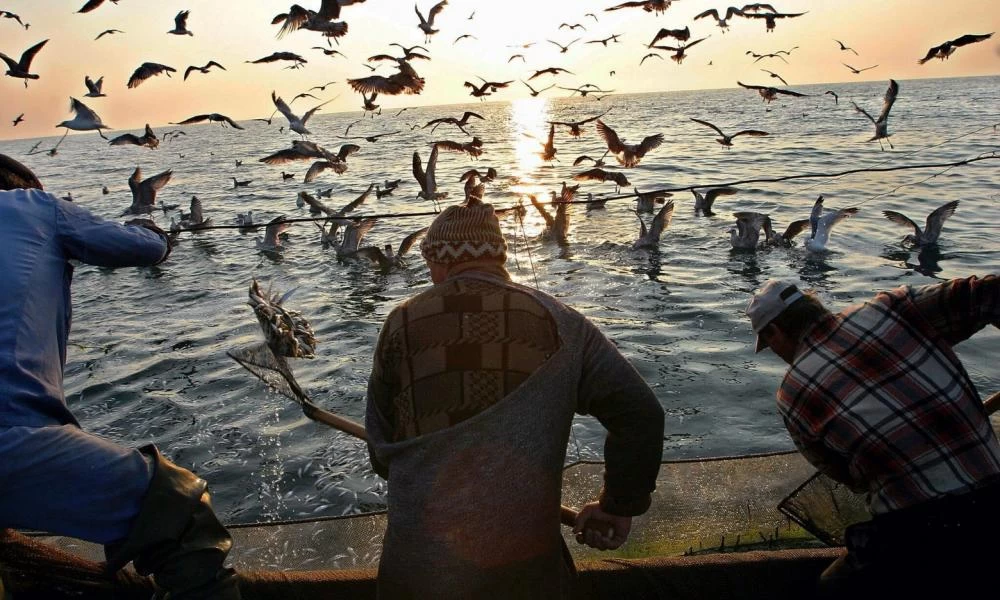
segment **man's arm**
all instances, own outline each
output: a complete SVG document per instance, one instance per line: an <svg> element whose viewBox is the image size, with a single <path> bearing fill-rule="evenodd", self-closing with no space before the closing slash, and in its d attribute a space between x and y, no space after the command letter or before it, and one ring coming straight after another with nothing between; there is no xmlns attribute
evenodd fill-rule
<svg viewBox="0 0 1000 600"><path fill-rule="evenodd" d="M962 342L989 324L1000 329L1000 277L993 275L987 275L982 278L974 276L963 279L954 279L943 283L913 288L910 293L914 304L922 315L932 327L952 345Z"/></svg>
<svg viewBox="0 0 1000 600"><path fill-rule="evenodd" d="M61 243L68 258L76 259L88 264L107 267L146 266L157 264L168 256L169 246L166 236L142 226L126 226L97 217L84 208L68 202L58 202L56 206L56 224Z"/></svg>
<svg viewBox="0 0 1000 600"><path fill-rule="evenodd" d="M593 324L588 321L579 391L578 413L594 415L608 431L604 449L605 467L605 483L599 499L601 510L612 515L630 517L644 513L648 508L662 458L664 419L664 412L655 395L638 373L616 348Z"/></svg>
<svg viewBox="0 0 1000 600"><path fill-rule="evenodd" d="M818 440L811 439L803 434L789 419L785 419L785 424L796 447L806 460L824 474L838 482L848 486L853 491L861 493L868 491L867 487L853 479L850 474L847 460L830 450Z"/></svg>
<svg viewBox="0 0 1000 600"><path fill-rule="evenodd" d="M378 458L373 441L378 440L393 440L392 425L389 414L392 404L391 394L385 357L385 351L390 333L390 323L395 312L394 310L387 318L381 329L372 360L372 370L368 382L366 404L366 429L369 435L368 451L372 468L378 475L387 480L389 476L389 465Z"/></svg>

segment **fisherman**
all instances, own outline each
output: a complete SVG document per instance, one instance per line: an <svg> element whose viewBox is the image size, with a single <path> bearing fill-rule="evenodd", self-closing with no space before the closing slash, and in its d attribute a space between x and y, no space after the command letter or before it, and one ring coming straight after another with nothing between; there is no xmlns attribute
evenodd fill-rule
<svg viewBox="0 0 1000 600"><path fill-rule="evenodd" d="M919 287L903 286L836 314L828 311L814 294L801 292L795 285L771 279L753 297L746 311L757 334L756 352L768 347L790 366L777 393L778 409L797 448L820 471L857 492L866 494L873 519L846 528L847 553L824 571L819 584L826 597L923 598L991 584L994 550L1000 535L1000 446L975 387L952 348L986 326L1000 327L1000 276L986 275Z"/></svg>
<svg viewBox="0 0 1000 600"><path fill-rule="evenodd" d="M174 600L239 600L236 572L222 567L231 545L231 537L213 512L205 481L163 457L153 445L130 450L83 431L64 400L63 375L71 317L70 286L73 269L70 260L106 267L147 266L162 263L170 253L169 237L150 220L137 220L121 225L95 217L86 209L45 192L34 173L16 161L0 153L0 239L4 240L0 261L3 294L0 309L0 526L44 531L104 544L110 573L132 561L139 574L151 574L159 592Z"/></svg>
<svg viewBox="0 0 1000 600"><path fill-rule="evenodd" d="M372 465L388 482L388 523L378 575L379 598L556 598L568 596L575 570L560 533L560 498L564 460L574 413L594 415L609 431L605 446L606 471L601 495L582 509L575 523L576 541L600 549L616 549L628 539L632 518L647 511L662 457L664 414L653 392L619 351L589 320L549 295L512 282L505 267L506 243L492 206L472 199L468 205L447 207L431 224L420 246L435 286L399 304L387 317L377 342L368 389L366 424Z"/></svg>

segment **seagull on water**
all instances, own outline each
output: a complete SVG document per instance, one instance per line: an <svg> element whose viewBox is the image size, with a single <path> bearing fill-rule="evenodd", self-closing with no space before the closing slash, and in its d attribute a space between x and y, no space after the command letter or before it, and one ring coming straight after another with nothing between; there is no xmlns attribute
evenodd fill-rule
<svg viewBox="0 0 1000 600"><path fill-rule="evenodd" d="M133 214L145 214L150 213L155 209L157 192L169 182L172 176L172 170L168 170L143 180L141 167L136 167L128 182L132 197L132 205L123 212L121 216Z"/></svg>
<svg viewBox="0 0 1000 600"><path fill-rule="evenodd" d="M718 196L723 195L734 195L739 191L735 188L729 187L723 187L719 188L710 188L703 194L693 188L691 191L695 198L695 202L694 207L696 216L699 212L704 216L713 216L712 207Z"/></svg>
<svg viewBox="0 0 1000 600"><path fill-rule="evenodd" d="M855 207L830 211L824 215L824 198L821 194L815 202L809 218L811 233L805 241L805 245L808 250L816 252L825 251L833 226L843 220L852 216L857 213L859 209Z"/></svg>
<svg viewBox="0 0 1000 600"><path fill-rule="evenodd" d="M388 271L394 268L406 268L403 258L411 249L416 241L427 232L428 227L425 227L406 236L399 245L398 250L394 251L391 244L384 244L384 250L374 246L361 247L350 256L367 258L373 262L378 263L380 270L384 271Z"/></svg>
<svg viewBox="0 0 1000 600"><path fill-rule="evenodd" d="M930 213L926 219L924 230L919 227L917 223L897 211L883 211L883 215L889 220L899 225L912 228L913 233L905 236L901 242L905 245L910 245L922 247L936 244L945 221L954 213L960 201L956 200L947 203Z"/></svg>
<svg viewBox="0 0 1000 600"><path fill-rule="evenodd" d="M642 219L641 215L637 210L636 214L640 223L640 234L638 239L632 244L632 249L654 249L658 248L660 238L664 230L668 228L671 222L674 208L673 200L668 200L653 219L648 229Z"/></svg>
<svg viewBox="0 0 1000 600"><path fill-rule="evenodd" d="M257 237L255 241L257 251L265 252L280 252L283 248L282 239L282 235L287 229L291 227L290 223L286 222L286 216L280 215L269 221L266 227L264 238Z"/></svg>

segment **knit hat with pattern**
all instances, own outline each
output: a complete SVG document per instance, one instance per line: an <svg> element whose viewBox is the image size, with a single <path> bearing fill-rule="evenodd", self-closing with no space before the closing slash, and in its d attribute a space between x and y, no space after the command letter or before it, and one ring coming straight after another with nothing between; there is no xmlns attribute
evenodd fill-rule
<svg viewBox="0 0 1000 600"><path fill-rule="evenodd" d="M499 225L499 221L491 204L475 203L467 206L455 205L450 206L434 219L421 243L421 252L424 258L432 263L453 264L470 260L489 259L506 262L506 243Z"/></svg>

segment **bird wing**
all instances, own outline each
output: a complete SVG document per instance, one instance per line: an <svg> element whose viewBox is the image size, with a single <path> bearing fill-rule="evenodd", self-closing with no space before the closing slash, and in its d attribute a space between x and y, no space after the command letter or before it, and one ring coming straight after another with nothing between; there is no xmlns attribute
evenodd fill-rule
<svg viewBox="0 0 1000 600"><path fill-rule="evenodd" d="M899 225L912 228L914 235L919 237L921 233L920 227L912 220L901 213L895 211L887 210L882 213L888 220Z"/></svg>
<svg viewBox="0 0 1000 600"><path fill-rule="evenodd" d="M417 240L427 232L428 227L425 227L408 235L401 242L397 252L397 256L403 256L409 251Z"/></svg>
<svg viewBox="0 0 1000 600"><path fill-rule="evenodd" d="M786 229L782 236L785 240L790 241L809 226L809 219L800 219L792 222Z"/></svg>
<svg viewBox="0 0 1000 600"><path fill-rule="evenodd" d="M738 192L738 188L728 187L723 187L719 188L713 188L708 190L705 194L705 210L710 210L717 197L721 195L734 195Z"/></svg>
<svg viewBox="0 0 1000 600"><path fill-rule="evenodd" d="M109 140L109 145L115 146L132 144L135 145L141 145L141 142L139 138L133 134L127 133L116 137Z"/></svg>
<svg viewBox="0 0 1000 600"><path fill-rule="evenodd" d="M593 168L586 171L573 175L574 180L590 180L605 181L608 179L609 173L599 168Z"/></svg>
<svg viewBox="0 0 1000 600"><path fill-rule="evenodd" d="M304 178L304 183L309 183L313 181L322 173L327 169L334 168L333 163L325 160L320 160L313 163L308 170Z"/></svg>
<svg viewBox="0 0 1000 600"><path fill-rule="evenodd" d="M316 106L307 112L302 116L301 121L304 125L311 117L311 116L323 106L333 100L329 100Z"/></svg>
<svg viewBox="0 0 1000 600"><path fill-rule="evenodd" d="M697 123L701 124L710 128L714 130L721 136L725 137L725 135L720 128L709 122L699 119L691 118L691 120Z"/></svg>
<svg viewBox="0 0 1000 600"><path fill-rule="evenodd" d="M347 80L348 85L356 91L363 93L371 93L376 92L391 95L396 95L401 93L405 87L398 79L394 79L378 75L372 75L367 77Z"/></svg>
<svg viewBox="0 0 1000 600"><path fill-rule="evenodd" d="M374 188L374 184L370 184L365 192L364 192L355 199L346 205L338 211L337 216L342 216L353 211L365 202Z"/></svg>
<svg viewBox="0 0 1000 600"><path fill-rule="evenodd" d="M469 111L465 111L460 121L463 122L467 122L470 117L474 117L485 121L484 117L476 113ZM511 83L510 81L506 83Z"/></svg>
<svg viewBox="0 0 1000 600"><path fill-rule="evenodd" d="M542 217L545 222L547 227L552 228L555 223L555 219L542 205L536 198L535 195L529 195L529 200L534 207L535 207Z"/></svg>
<svg viewBox="0 0 1000 600"><path fill-rule="evenodd" d="M295 31L307 24L310 19L310 12L299 5L293 5L287 14L276 16L272 23L275 24L283 20L284 22L276 37L280 39L287 34ZM285 17L282 19L278 17Z"/></svg>
<svg viewBox="0 0 1000 600"><path fill-rule="evenodd" d="M342 251L358 251L361 242L365 236L371 229L377 221L376 219L365 219L357 223L352 222L345 229L344 238L341 247Z"/></svg>
<svg viewBox="0 0 1000 600"><path fill-rule="evenodd" d="M940 234L941 229L945 220L953 215L960 201L955 200L940 207L929 214L926 220L925 231L925 237L927 242L931 243L936 242Z"/></svg>
<svg viewBox="0 0 1000 600"><path fill-rule="evenodd" d="M741 135L746 135L754 137L768 136L770 134L764 131L758 130L743 130L736 133L731 136L733 138L737 137Z"/></svg>
<svg viewBox="0 0 1000 600"><path fill-rule="evenodd" d="M763 86L750 85L744 84L741 82L737 81L738 85L746 89L757 90L761 90L766 88Z"/></svg>
<svg viewBox="0 0 1000 600"><path fill-rule="evenodd" d="M91 79L88 74L85 78L85 85L90 93L100 93L96 89L96 87L92 79Z"/></svg>
<svg viewBox="0 0 1000 600"><path fill-rule="evenodd" d="M181 125L186 124L199 123L209 119L209 114L204 114L202 115L196 115L182 121L173 123L174 124L179 124Z"/></svg>
<svg viewBox="0 0 1000 600"><path fill-rule="evenodd" d="M809 220L811 229L811 238L815 238L816 236L819 225L819 220L822 214L824 197L820 195L815 202L810 214Z"/></svg>
<svg viewBox="0 0 1000 600"><path fill-rule="evenodd" d="M944 44L930 48L924 58L918 60L918 64L924 64L934 58L947 44Z"/></svg>
<svg viewBox="0 0 1000 600"><path fill-rule="evenodd" d="M175 17L175 29L182 31L186 29L186 21L189 15L189 10L185 10L179 12Z"/></svg>
<svg viewBox="0 0 1000 600"><path fill-rule="evenodd" d="M437 144L434 144L427 162L425 177L427 188L424 192L431 194L435 194L437 191L436 178L436 166L438 159L439 150Z"/></svg>
<svg viewBox="0 0 1000 600"><path fill-rule="evenodd" d="M443 0L431 8L428 14L427 25L432 27L436 16L440 13L447 4L447 0Z"/></svg>
<svg viewBox="0 0 1000 600"><path fill-rule="evenodd" d="M640 66L642 65L647 58L654 57L660 58L662 61L662 57L658 54L654 53L649 53L642 58L640 62Z"/></svg>
<svg viewBox="0 0 1000 600"><path fill-rule="evenodd" d="M967 34L949 42L953 47L957 47L983 41L992 37L993 33L987 34Z"/></svg>
<svg viewBox="0 0 1000 600"><path fill-rule="evenodd" d="M674 208L673 200L668 200L654 218L650 226L649 232L650 236L654 236L657 240L661 237L663 232L668 228L671 222Z"/></svg>
<svg viewBox="0 0 1000 600"><path fill-rule="evenodd" d="M884 123L887 119L894 103L897 97L899 88L898 83L894 80L890 79L890 83L883 100L883 105L879 116L875 123Z"/></svg>
<svg viewBox="0 0 1000 600"><path fill-rule="evenodd" d="M183 80L184 78L185 82L191 72L196 70L200 70L200 68L195 66L190 66L185 69Z"/></svg>
<svg viewBox="0 0 1000 600"><path fill-rule="evenodd" d="M139 187L138 198L139 204L149 206L155 205L156 193L166 185L170 180L172 176L172 170L168 170L142 181Z"/></svg>
<svg viewBox="0 0 1000 600"><path fill-rule="evenodd" d="M820 240L821 244L825 245L829 238L830 233L835 225L841 221L852 216L858 212L859 208L853 207L830 212L819 218L816 230L815 238Z"/></svg>
<svg viewBox="0 0 1000 600"><path fill-rule="evenodd" d="M862 113L866 117L875 125L876 121L869 113L852 101L852 104L856 111Z"/></svg>
<svg viewBox="0 0 1000 600"><path fill-rule="evenodd" d="M165 72L168 73L176 70L168 66L155 63L146 62L136 69L128 81L127 87L131 89L137 87L148 78Z"/></svg>
<svg viewBox="0 0 1000 600"><path fill-rule="evenodd" d="M577 166L586 160L594 161L596 163L595 159L592 158L586 155L581 155L574 160L573 165L573 166Z"/></svg>
<svg viewBox="0 0 1000 600"><path fill-rule="evenodd" d="M284 102L282 98L276 96L276 92L272 91L272 101L278 111L290 122L300 119L291 110L289 106Z"/></svg>
<svg viewBox="0 0 1000 600"><path fill-rule="evenodd" d="M610 152L614 154L618 154L624 151L625 147L618 136L614 129L608 126L602 121L598 119L596 126L598 133L604 140Z"/></svg>
<svg viewBox="0 0 1000 600"><path fill-rule="evenodd" d="M790 90L786 90L775 88L771 88L777 93L797 97L804 97L808 95L806 94L797 92Z"/></svg>
<svg viewBox="0 0 1000 600"><path fill-rule="evenodd" d="M738 224L752 231L759 231L769 219L768 215L762 213L750 211L733 212L733 216L736 217Z"/></svg>
<svg viewBox="0 0 1000 600"><path fill-rule="evenodd" d="M101 119L95 112L80 101L74 98L71 98L71 110L75 113L77 117L86 120L101 123Z"/></svg>
<svg viewBox="0 0 1000 600"><path fill-rule="evenodd" d="M320 200L305 191L301 191L298 197L313 210L310 212L321 212L331 217L338 215L333 210L328 207Z"/></svg>
<svg viewBox="0 0 1000 600"><path fill-rule="evenodd" d="M94 10L100 6L106 0L88 0L81 9L76 12L81 13L87 13Z"/></svg>
<svg viewBox="0 0 1000 600"><path fill-rule="evenodd" d="M280 215L270 220L265 229L264 241L264 245L272 247L277 247L281 245L279 235L291 227L290 223L286 222L286 216Z"/></svg>
<svg viewBox="0 0 1000 600"><path fill-rule="evenodd" d="M0 52L0 57L8 66L8 68L12 70L20 68L19 64L11 58L4 54Z"/></svg>
<svg viewBox="0 0 1000 600"><path fill-rule="evenodd" d="M215 66L223 70L228 70L222 65L214 61L210 61L203 67L206 69L211 68L209 67Z"/></svg>
<svg viewBox="0 0 1000 600"><path fill-rule="evenodd" d="M695 16L693 20L696 20L710 16L711 16L717 20L719 20L719 15L716 9L712 8L705 11Z"/></svg>
<svg viewBox="0 0 1000 600"><path fill-rule="evenodd" d="M356 258L358 257L367 259L372 262L389 269L390 261L381 248L374 246L365 246L353 251L342 250L342 255L348 257Z"/></svg>
<svg viewBox="0 0 1000 600"><path fill-rule="evenodd" d="M35 56L40 50L50 40L46 39L31 47L24 51L20 59L19 65L24 71L28 71L31 63Z"/></svg>
<svg viewBox="0 0 1000 600"><path fill-rule="evenodd" d="M339 150L336 158L342 162L346 161L347 157L359 151L361 147L356 144L343 144Z"/></svg>
<svg viewBox="0 0 1000 600"><path fill-rule="evenodd" d="M423 193L426 195L428 194L426 179L426 175L423 169L420 157L418 152L414 150L412 162L412 172L414 177L420 186Z"/></svg>
<svg viewBox="0 0 1000 600"><path fill-rule="evenodd" d="M664 139L663 134L655 134L650 136L645 137L639 146L637 154L641 156L658 147L663 143Z"/></svg>

